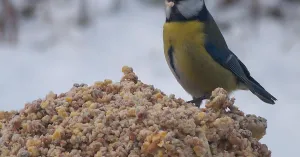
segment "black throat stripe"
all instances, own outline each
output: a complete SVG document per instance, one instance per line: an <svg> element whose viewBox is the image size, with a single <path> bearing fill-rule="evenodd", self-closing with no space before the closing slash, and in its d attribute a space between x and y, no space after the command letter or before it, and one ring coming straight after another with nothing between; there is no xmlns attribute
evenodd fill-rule
<svg viewBox="0 0 300 157"><path fill-rule="evenodd" d="M169 46L171 47L168 49L168 54L170 65L175 74L177 78L180 78L176 70L174 63L174 55L173 57L174 51L173 46Z"/></svg>

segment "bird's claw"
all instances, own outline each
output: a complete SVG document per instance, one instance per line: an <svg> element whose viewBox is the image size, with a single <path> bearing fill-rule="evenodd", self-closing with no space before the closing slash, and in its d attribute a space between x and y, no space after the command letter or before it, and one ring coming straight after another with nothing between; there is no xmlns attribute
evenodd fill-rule
<svg viewBox="0 0 300 157"><path fill-rule="evenodd" d="M202 96L197 98L193 97L193 99L189 101L186 102L188 103L193 103L196 105L194 106L200 107L203 100L210 98L210 95L208 94L206 94Z"/></svg>

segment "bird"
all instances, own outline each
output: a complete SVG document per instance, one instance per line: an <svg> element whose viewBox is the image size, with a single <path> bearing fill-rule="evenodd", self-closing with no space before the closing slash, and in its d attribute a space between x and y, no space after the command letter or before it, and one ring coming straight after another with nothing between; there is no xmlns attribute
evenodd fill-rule
<svg viewBox="0 0 300 157"><path fill-rule="evenodd" d="M239 90L250 91L265 103L274 105L277 99L267 91L253 78L245 65L229 48L217 24L207 8L204 0L165 0L165 21L163 25L163 33L164 55L169 67L176 79L182 87L193 98L186 103L194 103L196 107L200 107L202 101L211 97L211 92L217 88L223 88L230 94L235 91Z"/></svg>

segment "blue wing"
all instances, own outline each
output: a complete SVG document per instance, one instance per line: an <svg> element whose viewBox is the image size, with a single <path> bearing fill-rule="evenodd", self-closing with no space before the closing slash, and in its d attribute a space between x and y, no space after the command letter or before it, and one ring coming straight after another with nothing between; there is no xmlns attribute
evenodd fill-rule
<svg viewBox="0 0 300 157"><path fill-rule="evenodd" d="M234 53L227 48L222 50L217 47L212 43L207 41L205 45L206 51L210 54L213 59L225 68L230 71L237 77L238 81L239 81L247 86L251 92L257 96L263 101L270 104L275 104L274 100L278 100L277 99L265 90L255 79L250 76L250 73L246 67L238 58Z"/></svg>

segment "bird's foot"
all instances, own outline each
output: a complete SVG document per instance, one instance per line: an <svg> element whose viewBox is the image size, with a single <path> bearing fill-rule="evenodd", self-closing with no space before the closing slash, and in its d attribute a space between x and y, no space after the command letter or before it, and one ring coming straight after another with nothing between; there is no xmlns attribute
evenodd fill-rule
<svg viewBox="0 0 300 157"><path fill-rule="evenodd" d="M195 106L199 108L200 107L203 100L208 99L210 98L210 94L204 94L203 96L196 98L197 97L193 97L193 100L187 101L187 103L194 103L195 105Z"/></svg>

